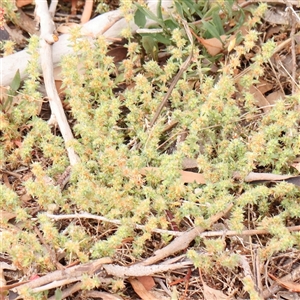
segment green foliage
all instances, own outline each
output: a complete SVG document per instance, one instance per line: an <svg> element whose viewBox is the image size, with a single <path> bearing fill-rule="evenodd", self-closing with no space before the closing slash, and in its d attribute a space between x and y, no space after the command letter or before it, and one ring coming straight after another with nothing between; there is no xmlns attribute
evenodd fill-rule
<svg viewBox="0 0 300 300"><path fill-rule="evenodd" d="M15 96L18 89L19 89L21 81L20 74L19 70L18 70L15 75L13 79L9 89L7 93L7 97L6 100L4 96L3 101L0 100L0 111L4 113L8 112L11 107L13 100L13 96Z"/></svg>
<svg viewBox="0 0 300 300"><path fill-rule="evenodd" d="M146 25L147 19L155 22L155 28L162 30L159 33L145 32L140 33L142 46L149 57L157 61L157 54L160 44L167 46L171 45L170 39L173 34L174 30L182 31L182 19L190 23L191 28L196 35L205 38L210 38L214 37L219 39L223 43L221 36L228 35L233 32L237 32L244 23L245 19L244 11L242 9L237 11L233 9L234 0L226 1L218 1L214 2L210 1L200 1L196 2L191 0L175 0L173 11L169 16L165 17L161 4L161 1L158 2L156 14L139 3L135 3L136 9L134 16L134 20L136 25L142 28ZM229 21L236 24L229 29L227 25ZM237 40L241 43L242 37L239 33ZM225 15L221 18L219 14L222 9Z"/></svg>

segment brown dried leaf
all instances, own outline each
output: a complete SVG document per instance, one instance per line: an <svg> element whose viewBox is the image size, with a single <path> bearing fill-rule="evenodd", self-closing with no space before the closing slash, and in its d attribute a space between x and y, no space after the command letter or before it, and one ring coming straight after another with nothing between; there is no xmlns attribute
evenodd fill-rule
<svg viewBox="0 0 300 300"><path fill-rule="evenodd" d="M298 170L300 173L300 162L294 162L296 163L292 163L291 166Z"/></svg>
<svg viewBox="0 0 300 300"><path fill-rule="evenodd" d="M224 50L224 46L222 42L218 39L216 38L204 39L200 37L197 37L198 41L205 47L209 54L213 56L218 54L222 52ZM219 37L222 39L220 40L225 41L227 37L228 36L223 35Z"/></svg>
<svg viewBox="0 0 300 300"><path fill-rule="evenodd" d="M0 210L0 220L2 223L4 219L5 220L7 221L16 217L16 214L14 213L8 212L4 210Z"/></svg>
<svg viewBox="0 0 300 300"><path fill-rule="evenodd" d="M287 289L292 292L300 292L300 284L290 281L285 281L280 279L269 273L267 274L281 286Z"/></svg>
<svg viewBox="0 0 300 300"><path fill-rule="evenodd" d="M0 300L4 300L6 299L7 291L4 289L3 289L6 285L6 281L4 276L4 272L2 268L0 268Z"/></svg>
<svg viewBox="0 0 300 300"><path fill-rule="evenodd" d="M268 9L265 13L263 19L264 17L264 20L270 23L283 25L287 25L289 21L284 10L278 7L275 9Z"/></svg>
<svg viewBox="0 0 300 300"><path fill-rule="evenodd" d="M228 300L233 298L231 297L226 295L222 292L218 290L212 288L207 285L203 282L203 293L205 300Z"/></svg>
<svg viewBox="0 0 300 300"><path fill-rule="evenodd" d="M85 0L85 3L83 12L81 18L81 24L83 24L89 21L90 20L93 8L93 0Z"/></svg>
<svg viewBox="0 0 300 300"><path fill-rule="evenodd" d="M273 88L273 84L266 81L260 78L259 81L259 82L256 86L257 89L263 94L264 94L269 91Z"/></svg>
<svg viewBox="0 0 300 300"><path fill-rule="evenodd" d="M259 89L254 86L251 86L249 90L251 94L253 94L254 97L258 106L258 107L262 108L264 112L269 112L271 108L270 109L270 104L263 94L261 93Z"/></svg>
<svg viewBox="0 0 300 300"><path fill-rule="evenodd" d="M148 292L141 282L134 278L129 278L129 281L133 288L136 293L140 296L142 300L159 300L159 299L155 297L150 293Z"/></svg>
<svg viewBox="0 0 300 300"><path fill-rule="evenodd" d="M272 93L267 96L266 97L267 101L271 104L273 104L278 100L281 98L284 98L285 95L279 90L280 91L276 91Z"/></svg>
<svg viewBox="0 0 300 300"><path fill-rule="evenodd" d="M119 297L121 296L111 294L106 292L94 291L87 291L85 295L86 297L96 299L101 298L99 299L106 300L122 300L123 298Z"/></svg>
<svg viewBox="0 0 300 300"><path fill-rule="evenodd" d="M184 171L180 171L181 175L181 178L182 182L187 183L191 183L195 182L199 184L205 184L206 182L204 176L201 174L192 172ZM146 175L148 173L146 172L155 171L159 171L159 169L154 167L145 167L140 170L140 172L142 175Z"/></svg>
<svg viewBox="0 0 300 300"><path fill-rule="evenodd" d="M227 47L227 51L230 52L231 52L236 45L236 37L234 37L234 38L230 40Z"/></svg>
<svg viewBox="0 0 300 300"><path fill-rule="evenodd" d="M32 3L32 0L17 0L16 2L16 6L19 7L23 7L24 6Z"/></svg>
<svg viewBox="0 0 300 300"><path fill-rule="evenodd" d="M137 280L144 286L147 291L150 291L155 285L155 284L154 280L152 276L139 276L141 277L137 277Z"/></svg>
<svg viewBox="0 0 300 300"><path fill-rule="evenodd" d="M181 180L185 183L191 183L195 182L199 184L205 184L206 182L204 177L203 174L196 173L192 172L185 171L181 171Z"/></svg>
<svg viewBox="0 0 300 300"><path fill-rule="evenodd" d="M114 63L117 63L122 61L126 58L127 54L127 48L126 48L122 46L114 48L110 50L109 50L107 54L108 56L112 56L114 59Z"/></svg>
<svg viewBox="0 0 300 300"><path fill-rule="evenodd" d="M251 172L245 177L245 181L247 182L260 181L274 181L287 180L291 178L296 178L300 176L282 175L275 174L269 173L257 173Z"/></svg>

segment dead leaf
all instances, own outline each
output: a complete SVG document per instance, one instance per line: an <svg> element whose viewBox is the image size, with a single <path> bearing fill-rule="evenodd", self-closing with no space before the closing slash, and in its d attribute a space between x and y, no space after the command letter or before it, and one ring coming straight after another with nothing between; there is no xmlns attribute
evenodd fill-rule
<svg viewBox="0 0 300 300"><path fill-rule="evenodd" d="M181 173L181 180L185 183L191 183L195 182L199 184L205 184L206 182L205 178L204 178L203 174L196 173L192 172L184 171L180 171Z"/></svg>
<svg viewBox="0 0 300 300"><path fill-rule="evenodd" d="M0 268L0 300L5 300L7 293L7 291L6 290L2 290L4 286L5 288L6 284L6 280L5 280L3 268Z"/></svg>
<svg viewBox="0 0 300 300"><path fill-rule="evenodd" d="M279 7L275 7L277 8L272 8L267 10L264 15L263 19L268 22L270 23L284 25L288 25L289 23L287 16L287 13L283 10L285 9L279 9Z"/></svg>
<svg viewBox="0 0 300 300"><path fill-rule="evenodd" d="M220 53L224 50L224 46L222 42L217 38L204 39L200 37L197 36L198 41L205 47L207 51L210 55L214 56ZM224 42L227 38L227 36L223 35L219 38Z"/></svg>
<svg viewBox="0 0 300 300"><path fill-rule="evenodd" d="M129 277L129 281L133 288L136 293L140 296L142 300L159 300L159 299L155 297L149 292L146 289L141 282L136 279L131 277L130 279Z"/></svg>
<svg viewBox="0 0 300 300"><path fill-rule="evenodd" d="M267 101L271 104L275 104L275 102L281 98L284 98L285 95L279 90L277 91L276 91L272 93L267 96L266 97Z"/></svg>
<svg viewBox="0 0 300 300"><path fill-rule="evenodd" d="M198 164L196 159L186 158L184 158L182 162L182 169L189 169L198 168Z"/></svg>
<svg viewBox="0 0 300 300"><path fill-rule="evenodd" d="M300 292L300 284L290 281L285 281L280 279L269 273L267 274L281 286L292 292Z"/></svg>
<svg viewBox="0 0 300 300"><path fill-rule="evenodd" d="M89 21L90 20L93 8L93 0L85 0L85 3L83 11L81 18L81 24L83 24Z"/></svg>
<svg viewBox="0 0 300 300"><path fill-rule="evenodd" d="M265 40L269 40L270 38L276 34L279 34L282 29L282 26L273 26L269 28L268 28L265 38Z"/></svg>
<svg viewBox="0 0 300 300"><path fill-rule="evenodd" d="M23 7L24 6L32 3L32 0L17 0L16 2L16 6L19 7Z"/></svg>
<svg viewBox="0 0 300 300"><path fill-rule="evenodd" d="M6 187L10 189L12 189L12 187L9 181L8 176L6 173L3 173L2 176L2 180L3 180Z"/></svg>
<svg viewBox="0 0 300 300"><path fill-rule="evenodd" d="M127 48L123 47L124 46L120 46L115 48L114 48L108 51L107 54L108 56L112 56L114 59L114 63L117 63L122 61L126 58L127 54Z"/></svg>
<svg viewBox="0 0 300 300"><path fill-rule="evenodd" d="M236 44L236 37L234 37L234 38L230 40L227 48L228 53L232 51Z"/></svg>
<svg viewBox="0 0 300 300"><path fill-rule="evenodd" d="M152 296L156 297L157 299L164 300L169 300L172 299L168 296L165 296L166 294L160 291L156 290L152 291L151 292ZM172 297L174 298L171 298L175 300L180 299L178 298Z"/></svg>
<svg viewBox="0 0 300 300"><path fill-rule="evenodd" d="M2 223L5 219L7 221L16 217L16 214L9 212L8 212L4 210L0 210L0 220Z"/></svg>
<svg viewBox="0 0 300 300"><path fill-rule="evenodd" d="M292 178L296 178L300 177L300 176L282 175L275 174L269 173L257 173L251 172L245 177L245 181L247 182L260 181L278 181L287 180ZM237 178L236 176L235 178ZM237 175L238 177L238 174Z"/></svg>
<svg viewBox="0 0 300 300"><path fill-rule="evenodd" d="M298 170L300 173L300 162L294 162L296 163L292 163L291 166Z"/></svg>
<svg viewBox="0 0 300 300"><path fill-rule="evenodd" d="M85 293L85 297L90 298L96 299L99 298L103 300L122 300L123 298L119 297L121 296L111 294L106 292L94 291L88 291Z"/></svg>
<svg viewBox="0 0 300 300"><path fill-rule="evenodd" d="M256 84L256 88L263 94L265 94L265 93L270 91L273 87L273 84L266 81L260 78L258 84Z"/></svg>
<svg viewBox="0 0 300 300"><path fill-rule="evenodd" d="M253 85L254 86L251 86L249 90L252 95L253 93L254 98L256 101L258 107L262 108L264 112L269 112L271 108L270 105L270 104L263 94L260 92L258 88Z"/></svg>
<svg viewBox="0 0 300 300"><path fill-rule="evenodd" d="M203 295L205 300L227 300L232 299L231 297L226 295L222 292L218 290L212 288L207 285L203 282Z"/></svg>
<svg viewBox="0 0 300 300"><path fill-rule="evenodd" d="M2 102L5 98L6 99L8 91L8 87L6 87L0 86L0 99Z"/></svg>
<svg viewBox="0 0 300 300"><path fill-rule="evenodd" d="M150 291L155 285L155 284L154 280L152 276L139 276L141 277L137 277L137 280L144 286L147 291Z"/></svg>
<svg viewBox="0 0 300 300"><path fill-rule="evenodd" d="M3 300L8 299L5 296L9 290L13 288L23 284L25 282L21 282L9 285L6 285L6 281L4 275L4 269L8 270L12 270L14 271L18 269L15 266L11 265L8 264L4 262L0 262L0 300Z"/></svg>
<svg viewBox="0 0 300 300"><path fill-rule="evenodd" d="M58 33L64 33L62 34L69 33L70 33L70 29L78 27L80 27L80 25L76 23L63 23L65 24L61 24L56 28L58 29L56 29Z"/></svg>
<svg viewBox="0 0 300 300"><path fill-rule="evenodd" d="M180 171L181 175L181 179L183 183L191 183L195 182L199 184L205 184L206 182L204 177L202 174L186 171ZM140 170L140 173L145 176L148 172L153 171L159 171L159 168L151 167L145 167Z"/></svg>

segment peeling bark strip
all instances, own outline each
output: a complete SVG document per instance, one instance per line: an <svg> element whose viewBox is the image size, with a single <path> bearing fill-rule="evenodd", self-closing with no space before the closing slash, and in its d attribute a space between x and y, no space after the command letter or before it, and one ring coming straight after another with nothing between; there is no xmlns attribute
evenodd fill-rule
<svg viewBox="0 0 300 300"><path fill-rule="evenodd" d="M136 277L153 275L161 272L165 272L178 269L185 268L192 265L192 263L190 262L180 262L182 263L177 263L169 265L164 264L148 266L145 266L138 264L129 267L119 266L120 265L107 264L103 265L103 267L108 274L114 276L122 278L127 277Z"/></svg>

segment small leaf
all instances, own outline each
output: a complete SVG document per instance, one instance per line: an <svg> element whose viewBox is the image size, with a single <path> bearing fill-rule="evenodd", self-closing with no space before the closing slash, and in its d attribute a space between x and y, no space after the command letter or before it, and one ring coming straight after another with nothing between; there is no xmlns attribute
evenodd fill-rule
<svg viewBox="0 0 300 300"><path fill-rule="evenodd" d="M166 19L168 20L165 20L165 26L172 31L177 28L179 27L178 23L177 23L170 19Z"/></svg>
<svg viewBox="0 0 300 300"><path fill-rule="evenodd" d="M163 20L158 18L155 14L148 9L146 9L142 6L139 4L137 3L135 4L142 13L150 19L155 21L156 22L161 26L162 26L163 28L164 24Z"/></svg>
<svg viewBox="0 0 300 300"><path fill-rule="evenodd" d="M151 36L143 36L142 39L142 44L146 52L151 58L155 60L157 59L158 51L158 47L157 43L153 37Z"/></svg>
<svg viewBox="0 0 300 300"><path fill-rule="evenodd" d="M157 17L162 20L163 20L162 11L161 4L161 0L159 0L157 6Z"/></svg>
<svg viewBox="0 0 300 300"><path fill-rule="evenodd" d="M223 26L222 21L220 17L218 12L214 12L212 16L213 20L213 23L218 31L219 34L221 35L225 34L225 32Z"/></svg>
<svg viewBox="0 0 300 300"><path fill-rule="evenodd" d="M163 34L156 33L158 34L154 34L153 36L156 41L165 45L170 45L171 43L170 39L166 38Z"/></svg>
<svg viewBox="0 0 300 300"><path fill-rule="evenodd" d="M233 5L233 1L232 0L228 0L224 2L226 8L226 12L227 12L229 18L232 18L233 12L233 8L232 10Z"/></svg>
<svg viewBox="0 0 300 300"><path fill-rule="evenodd" d="M61 289L56 289L55 292L55 300L59 300L64 299L62 297L62 293Z"/></svg>
<svg viewBox="0 0 300 300"><path fill-rule="evenodd" d="M236 38L234 37L235 38L231 39L229 43L227 48L228 52L231 52L235 46L236 44Z"/></svg>
<svg viewBox="0 0 300 300"><path fill-rule="evenodd" d="M224 50L224 47L222 42L219 41L221 40L216 38L204 39L198 36L198 41L205 47L208 53L212 56L214 56L220 53ZM226 36L221 36L220 38L223 40L227 39L226 38Z"/></svg>
<svg viewBox="0 0 300 300"><path fill-rule="evenodd" d="M144 27L146 23L146 18L144 13L139 9L137 9L136 13L135 11L134 20L135 24L139 27Z"/></svg>
<svg viewBox="0 0 300 300"><path fill-rule="evenodd" d="M211 37L216 38L220 40L220 35L215 26L208 22L203 21L203 28L206 29L211 36Z"/></svg>
<svg viewBox="0 0 300 300"><path fill-rule="evenodd" d="M176 1L175 0L175 5L177 13L179 14L181 18L184 18L183 10L181 4L180 4Z"/></svg>
<svg viewBox="0 0 300 300"><path fill-rule="evenodd" d="M212 288L207 285L203 282L203 295L205 300L227 300L231 299L231 297L226 295L222 292L218 290Z"/></svg>
<svg viewBox="0 0 300 300"><path fill-rule="evenodd" d="M10 90L14 93L18 90L20 86L21 80L19 69L18 69L11 83L10 88L11 88Z"/></svg>

